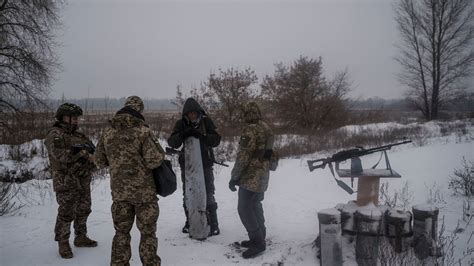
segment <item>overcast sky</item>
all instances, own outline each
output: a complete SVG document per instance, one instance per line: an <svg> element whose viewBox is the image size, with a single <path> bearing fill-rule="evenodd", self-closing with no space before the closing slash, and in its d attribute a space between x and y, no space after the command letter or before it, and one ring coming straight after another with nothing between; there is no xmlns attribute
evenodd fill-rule
<svg viewBox="0 0 474 266"><path fill-rule="evenodd" d="M51 94L57 99L63 95L67 98L96 97L121 97L134 94L147 98L174 98L177 84L181 84L185 92L205 79L211 71L231 67L243 68L249 66L253 68L261 81L263 76L274 72L274 64L278 62L289 64L301 55L315 58L322 56L326 76L331 76L336 71L348 68L355 87L351 93L353 97L369 97L398 98L403 96L403 90L397 81L398 64L393 59L396 54L397 32L390 0L329 0L299 1L295 0L281 1L206 1L202 0L186 1L157 1L70 0L63 11L63 27L58 37L61 44L59 56L63 67Z"/></svg>

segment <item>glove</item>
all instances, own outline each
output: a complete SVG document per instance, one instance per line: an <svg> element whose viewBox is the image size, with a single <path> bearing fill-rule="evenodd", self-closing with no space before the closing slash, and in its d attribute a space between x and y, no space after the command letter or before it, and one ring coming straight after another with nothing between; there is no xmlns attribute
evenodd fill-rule
<svg viewBox="0 0 474 266"><path fill-rule="evenodd" d="M234 192L238 189L236 189L236 184L237 186L238 182L234 180L230 180L232 181L229 181L229 189L233 192Z"/></svg>
<svg viewBox="0 0 474 266"><path fill-rule="evenodd" d="M201 139L200 138L204 137L203 136L197 129L191 128L189 129L186 129L183 133L183 139L185 139L191 136Z"/></svg>

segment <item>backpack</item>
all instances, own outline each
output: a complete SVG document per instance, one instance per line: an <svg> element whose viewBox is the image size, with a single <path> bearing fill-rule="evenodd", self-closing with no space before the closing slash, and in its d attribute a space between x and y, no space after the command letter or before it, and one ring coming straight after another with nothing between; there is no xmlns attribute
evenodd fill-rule
<svg viewBox="0 0 474 266"><path fill-rule="evenodd" d="M154 182L155 182L156 190L157 194L163 197L170 195L177 189L177 184L176 175L172 169L172 165L170 160L163 160L162 164L159 167L152 170Z"/></svg>

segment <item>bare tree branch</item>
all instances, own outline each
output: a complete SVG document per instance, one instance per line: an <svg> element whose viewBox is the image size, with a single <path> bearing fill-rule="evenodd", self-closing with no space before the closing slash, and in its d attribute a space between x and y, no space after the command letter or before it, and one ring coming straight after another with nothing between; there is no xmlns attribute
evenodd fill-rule
<svg viewBox="0 0 474 266"><path fill-rule="evenodd" d="M399 0L395 7L396 19L401 41L398 45L400 52L396 59L403 68L399 76L400 82L408 87L407 96L415 109L419 109L427 120L436 119L443 106L457 98L465 92L465 82L471 77L474 64L474 9L472 0Z"/></svg>
<svg viewBox="0 0 474 266"><path fill-rule="evenodd" d="M59 25L59 9L62 4L62 0L20 0L14 1L0 0L0 97L1 101L0 108L0 113L17 112L22 112L25 107L32 107L38 105L43 105L43 99L48 93L53 81L53 76L59 69L57 57L54 51L56 46L54 32Z"/></svg>

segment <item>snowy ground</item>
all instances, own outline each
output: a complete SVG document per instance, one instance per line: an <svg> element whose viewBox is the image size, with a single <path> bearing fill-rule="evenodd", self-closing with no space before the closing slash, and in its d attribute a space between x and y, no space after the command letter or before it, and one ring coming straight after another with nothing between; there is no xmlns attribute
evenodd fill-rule
<svg viewBox="0 0 474 266"><path fill-rule="evenodd" d="M159 252L164 265L282 265L319 265L313 243L318 233L317 210L333 207L338 203L344 203L356 197L347 194L337 186L328 170L317 170L310 173L306 163L307 159L320 157L315 155L296 159L285 159L280 161L279 169L271 174L270 186L265 196L264 205L269 245L264 254L254 259L245 260L229 245L235 241L245 240L246 234L237 214L237 193L230 192L227 185L233 163L230 168L215 168L216 199L219 205L218 214L220 221L221 235L211 237L204 241L194 241L180 231L185 219L182 209L182 192L180 188L171 196L159 200L160 214L158 224ZM402 188L407 180L413 196L413 204L426 203L427 199L434 199L430 194L430 189L434 187L438 189L442 196L435 199L435 204L440 207L440 219L444 216L448 231L453 230L462 218L462 197L452 195L448 188L448 178L459 165L463 156L469 160L474 160L474 143L471 135L461 139L451 136L433 139L425 146L404 145L389 152L392 167L402 175L402 179L389 179L390 189L397 190ZM65 261L59 257L53 234L57 205L53 194L40 193L38 182L51 182L34 180L21 185L31 203L12 215L0 217L0 265L65 265ZM88 221L89 235L100 243L96 248L73 248L74 258L67 261L67 265L108 265L110 260L111 243L114 232L110 211L111 199L108 178L94 182L92 191L93 209ZM138 254L139 232L135 227L132 231L132 265L141 265ZM472 224L459 237L455 251L460 253L468 247L468 240L474 228ZM370 166L378 160L378 155L371 155L363 160L363 165ZM42 185L44 190L52 187Z"/></svg>

